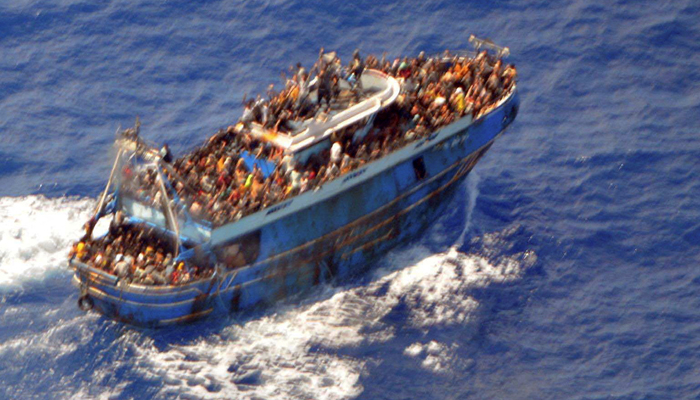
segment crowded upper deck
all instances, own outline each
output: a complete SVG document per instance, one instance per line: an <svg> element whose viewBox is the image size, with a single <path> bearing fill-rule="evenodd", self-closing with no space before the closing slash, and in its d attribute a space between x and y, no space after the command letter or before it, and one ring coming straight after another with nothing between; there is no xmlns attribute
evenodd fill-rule
<svg viewBox="0 0 700 400"><path fill-rule="evenodd" d="M364 68L376 69L401 80L401 93L392 107L380 113L369 133L359 140L354 135L358 127L353 126L334 132L331 138L332 145L301 162L284 149L251 134L251 124L259 124L275 132L291 123L312 115L317 117L332 111L339 101L350 102L363 97L351 93L362 89L353 86L342 95L338 83L339 66L331 70L330 65L337 65L339 61L320 67L316 98L308 94L308 75L301 66L297 66L297 72L286 81L284 89L277 93L269 89L268 100L248 101L241 122L218 133L200 148L174 161L166 174L190 216L210 221L216 226L231 222L293 196L318 187L324 183L385 155L433 132L437 129L467 115L476 118L486 112L513 87L516 69L482 52L476 58L449 57L427 58L422 55L415 58L396 59L393 63L370 56L363 62ZM133 176L135 182L126 184L128 193L143 201L159 204L159 197L154 172L144 171ZM333 75L325 94L323 76ZM347 71L355 71L359 56L355 57Z"/></svg>
<svg viewBox="0 0 700 400"><path fill-rule="evenodd" d="M301 193L316 189L325 183L386 155L463 117L477 118L496 106L515 86L516 69L484 51L471 58L448 54L427 58L422 52L418 57L389 60L369 56L364 59L356 51L347 67L343 68L339 58L322 53L310 72L298 63L279 92L270 87L266 97L248 100L239 123L220 131L193 152L174 160L164 157L163 170L148 166L127 165L122 169L121 195L158 208L166 199L157 182L161 173L168 184L166 197L178 200L171 203L179 216L207 221L216 226L232 222ZM73 252L78 259L133 283L150 285L179 284L211 275L211 265L196 266L191 262L179 262L152 232L138 235L146 228L131 224L129 229L112 229L105 237L95 240L85 238L74 247ZM367 98L372 93L362 87L362 75L368 70L378 71L400 82L400 93L391 106L377 113L372 125L366 129L361 122L332 132L327 146L300 157L253 131L261 127L272 134L295 135L306 119L322 120ZM136 243L134 237L151 246L141 244Z"/></svg>

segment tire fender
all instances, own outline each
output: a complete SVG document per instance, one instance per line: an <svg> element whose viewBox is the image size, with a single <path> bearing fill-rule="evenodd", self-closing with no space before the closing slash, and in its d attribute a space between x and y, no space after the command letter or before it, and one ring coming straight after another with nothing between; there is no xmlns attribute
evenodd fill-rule
<svg viewBox="0 0 700 400"><path fill-rule="evenodd" d="M91 310L94 306L94 302L90 296L86 294L86 295L81 296L78 300L78 306L81 310L86 312Z"/></svg>

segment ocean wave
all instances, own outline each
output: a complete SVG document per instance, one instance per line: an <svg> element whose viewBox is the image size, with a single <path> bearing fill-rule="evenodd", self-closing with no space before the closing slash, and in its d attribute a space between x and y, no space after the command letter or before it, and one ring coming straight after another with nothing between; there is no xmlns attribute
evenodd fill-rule
<svg viewBox="0 0 700 400"><path fill-rule="evenodd" d="M475 289L520 278L531 263L519 255L506 257L496 264L474 254L464 254L454 248L439 254L432 254L423 246L390 253L368 284L355 287L327 288L307 305L281 306L272 314L258 319L224 328L220 334L199 339L195 343L175 345L162 349L152 343L135 346L136 367L143 377L154 377L165 383L156 397L188 394L197 398L300 398L341 399L352 398L362 392L361 380L368 359L352 357L344 350L375 343L381 344L396 338L396 325L387 317L399 307L407 313L406 327L425 331L442 326L455 326L471 323L480 304L468 293ZM420 359L425 369L436 372L448 371L452 364L450 352L457 344L429 343L413 345L413 351L407 349L407 356Z"/></svg>
<svg viewBox="0 0 700 400"><path fill-rule="evenodd" d="M459 250L470 233L472 216L478 194L478 176L471 176L466 183L467 202L458 198L452 202L465 204L462 231L450 249L436 254L430 247L449 239L443 231L461 209L445 215L414 245L393 251L377 262L377 269L364 280L340 287L322 286L304 300L290 300L259 316L243 321L228 319L181 328L182 338L173 340L167 331L142 331L104 319L94 314L70 314L73 298L42 310L43 315L32 314L31 302L13 302L1 313L4 320L29 313L39 320L39 327L22 329L24 333L0 342L0 382L13 375L16 393L46 393L38 378L35 362L52 364L52 396L63 398L109 398L135 390L126 381L134 381L148 388L148 397L163 398L298 398L343 399L354 398L363 391L362 379L372 358L355 356L349 350L373 344L383 345L397 338L397 331L406 328L426 332L441 327L460 326L474 323L481 303L471 295L474 290L519 279L537 258L532 254L504 254L510 232L495 232L472 238L469 243L480 242L472 248L479 253L467 254ZM63 267L69 245L80 235L83 222L89 217L95 200L71 198L50 199L40 196L0 199L1 246L0 287L6 290L24 286L28 292L49 272ZM452 356L459 344L426 339L412 344L403 353L405 357L418 360L421 368L434 373L448 373L458 364L462 369L464 362ZM205 330L204 334L188 335L198 326ZM390 316L397 312L405 316L399 323ZM32 325L27 318L19 318L17 324ZM35 371L25 376L18 373L22 369ZM89 359L77 367L76 360L84 357ZM120 378L115 379L113 371L120 371Z"/></svg>
<svg viewBox="0 0 700 400"><path fill-rule="evenodd" d="M374 344L381 345L397 339L398 331L406 328L426 331L441 327L455 327L478 323L480 301L471 296L472 291L495 284L517 280L533 264L516 255L504 257L497 263L478 255L462 253L454 248L434 255L425 247L419 246L394 252L383 259L367 284L338 287L323 286L302 304L282 304L260 317L239 323L232 320L218 331L176 343L164 344L161 336L169 333L136 330L88 313L66 320L57 317L61 312L45 316L51 321L37 333L22 335L0 344L0 380L7 378L7 374L24 370L29 362L51 364L53 393L58 398L107 398L120 395L127 387L126 381L138 382L148 388L150 398L257 398L280 399L292 398L347 399L357 397L363 390L362 381L372 357L356 357L350 350ZM413 343L404 352L405 358L418 360L421 367L432 373L445 374L457 366L462 369L466 361L457 359L453 353L460 344L431 340L426 335L426 341ZM17 375L13 387L20 393L45 393L38 378L39 369L31 367L32 373L25 376ZM399 325L389 316L398 309L407 315ZM72 307L72 302L63 304L61 308ZM78 366L76 360L85 358Z"/></svg>
<svg viewBox="0 0 700 400"><path fill-rule="evenodd" d="M64 197L60 198L47 198L43 196L26 196L22 197L0 197L0 293L18 289L29 280L42 278L47 272L65 267L70 244L80 237L82 226L89 217L95 203L93 199Z"/></svg>

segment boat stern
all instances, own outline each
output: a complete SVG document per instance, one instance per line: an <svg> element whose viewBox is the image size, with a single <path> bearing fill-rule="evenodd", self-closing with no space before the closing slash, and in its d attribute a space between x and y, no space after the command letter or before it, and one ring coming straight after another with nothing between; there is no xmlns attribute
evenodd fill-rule
<svg viewBox="0 0 700 400"><path fill-rule="evenodd" d="M213 310L213 305L210 297L203 294L211 284L207 281L202 281L182 286L158 286L136 285L121 281L116 277L99 270L77 260L73 259L68 264L74 271L72 282L79 290L78 307L84 311L96 311L111 319L137 326L148 327L158 327L193 321L209 315Z"/></svg>

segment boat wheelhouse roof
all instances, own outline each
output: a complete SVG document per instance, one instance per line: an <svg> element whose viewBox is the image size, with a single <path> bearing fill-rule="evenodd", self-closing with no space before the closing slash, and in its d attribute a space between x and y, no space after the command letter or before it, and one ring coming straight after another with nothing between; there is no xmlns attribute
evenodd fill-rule
<svg viewBox="0 0 700 400"><path fill-rule="evenodd" d="M254 136L276 145L291 153L295 153L329 137L332 133L370 116L391 105L396 99L400 92L400 84L396 79L380 71L368 69L362 73L360 87L355 89L359 92L359 102L349 105L347 101L338 103L341 108L332 107L328 114L299 121L291 121L295 128L292 132L276 132L264 128L260 123L252 123L250 133ZM346 81L340 80L340 89L350 89L350 84ZM317 91L312 91L310 96L316 102ZM315 85L315 80L311 82L311 86Z"/></svg>

